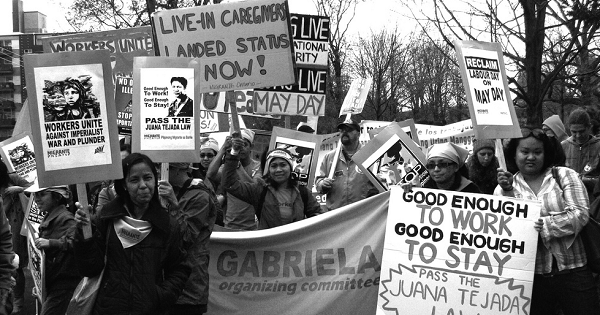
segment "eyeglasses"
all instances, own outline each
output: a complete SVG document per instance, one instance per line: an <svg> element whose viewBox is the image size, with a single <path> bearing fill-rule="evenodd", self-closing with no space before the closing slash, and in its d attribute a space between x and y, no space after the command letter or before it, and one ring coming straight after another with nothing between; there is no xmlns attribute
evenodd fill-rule
<svg viewBox="0 0 600 315"><path fill-rule="evenodd" d="M209 154L200 154L200 158L204 159L205 158L214 158L215 155L213 154L207 153Z"/></svg>
<svg viewBox="0 0 600 315"><path fill-rule="evenodd" d="M453 164L456 164L452 162L441 162L439 163L428 163L426 164L426 168L429 170L433 170L437 167L440 169L444 169Z"/></svg>
<svg viewBox="0 0 600 315"><path fill-rule="evenodd" d="M546 137L544 130L537 128L533 129L527 128L522 128L521 130L523 138L527 138L531 136L532 136L537 139L541 139L542 137Z"/></svg>

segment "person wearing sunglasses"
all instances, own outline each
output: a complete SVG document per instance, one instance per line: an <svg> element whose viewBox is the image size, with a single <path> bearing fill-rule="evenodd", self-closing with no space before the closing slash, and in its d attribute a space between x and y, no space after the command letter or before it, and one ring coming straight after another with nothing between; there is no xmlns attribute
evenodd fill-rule
<svg viewBox="0 0 600 315"><path fill-rule="evenodd" d="M465 165L465 161L468 155L468 151L453 143L434 144L428 149L426 167L431 178L424 184L423 188L429 188L464 192L481 193L480 189L471 181L465 176L467 172Z"/></svg>
<svg viewBox="0 0 600 315"><path fill-rule="evenodd" d="M530 314L555 314L558 309L562 309L564 315L572 315L598 314L598 297L592 273L587 265L587 259L579 233L589 218L589 204L585 188L575 171L566 167L556 167L557 173L554 177L552 173L552 166L555 162L556 144L542 129L522 128L523 137L510 140L505 151L507 167L515 167L518 171L514 174L498 168L498 185L493 194L529 200L539 200L542 204L539 220L534 223L534 227L539 233Z"/></svg>
<svg viewBox="0 0 600 315"><path fill-rule="evenodd" d="M201 139L200 154L200 163L194 163L193 166L198 169L192 170L192 176L195 178L199 178L205 181L207 169L212 161L213 161L219 150L219 146L218 141L212 138L206 137Z"/></svg>

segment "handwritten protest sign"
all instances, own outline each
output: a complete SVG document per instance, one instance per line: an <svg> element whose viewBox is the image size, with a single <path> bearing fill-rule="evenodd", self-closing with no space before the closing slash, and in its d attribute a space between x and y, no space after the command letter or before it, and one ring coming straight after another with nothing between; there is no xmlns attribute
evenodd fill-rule
<svg viewBox="0 0 600 315"><path fill-rule="evenodd" d="M491 43L472 41L455 41L455 47L463 83L465 88L472 121L477 139L492 139L520 137L521 133L509 90L500 43Z"/></svg>
<svg viewBox="0 0 600 315"><path fill-rule="evenodd" d="M202 100L200 104L200 109L230 114L231 112L231 105L236 104L237 113L240 115L251 116L266 118L280 118L269 115L256 113L254 107L254 90L231 90L233 91L202 93Z"/></svg>
<svg viewBox="0 0 600 315"><path fill-rule="evenodd" d="M372 83L372 78L358 78L353 80L347 94L341 107L339 116L345 115L358 114L362 112L366 100Z"/></svg>
<svg viewBox="0 0 600 315"><path fill-rule="evenodd" d="M24 59L29 98L31 116L32 136L35 150L38 173L38 180L40 187L79 183L118 178L122 177L114 100L112 96L113 87L110 71L110 55L108 50L96 50L98 51L68 52L53 54L25 55Z"/></svg>
<svg viewBox="0 0 600 315"><path fill-rule="evenodd" d="M200 68L197 60L189 58L151 57L135 57L134 62L134 80L138 83L134 86L133 107L133 130L132 137L138 141L133 141L133 150L147 155L156 162L199 162L200 141L199 134L200 114L193 104L200 98L198 86L195 78L199 78Z"/></svg>
<svg viewBox="0 0 600 315"><path fill-rule="evenodd" d="M297 131L278 127L274 127L272 133L269 149L282 148L287 149L292 155L294 163L292 172L297 179L299 184L306 186L310 191L313 185L317 167L317 157L319 156L320 146L322 140L322 136Z"/></svg>
<svg viewBox="0 0 600 315"><path fill-rule="evenodd" d="M280 115L321 116L325 115L325 104L327 80L330 25L329 17L295 14L291 14L292 33L294 46L294 56L296 64L296 71L298 80L296 84L288 85L280 85L268 88L255 89L254 101L256 113Z"/></svg>
<svg viewBox="0 0 600 315"><path fill-rule="evenodd" d="M378 314L412 314L416 315L463 314L529 314L538 235L533 226L539 216L541 203L534 201L478 194L425 189L414 189L406 194L401 187L395 186L391 190L379 291Z"/></svg>
<svg viewBox="0 0 600 315"><path fill-rule="evenodd" d="M202 93L243 89L249 89L295 83L293 67L292 45L288 4L287 0L260 0L239 2L162 11L154 13L152 18L160 56L202 58L202 70L199 85Z"/></svg>
<svg viewBox="0 0 600 315"><path fill-rule="evenodd" d="M401 183L410 182L418 177L422 185L429 179L428 173L425 167L426 159L424 154L413 140L404 132L399 124L391 123L380 132L371 141L362 147L352 158L360 169L364 173L380 192L387 191L388 187L380 178L381 171L383 166L393 166L397 164L402 154L408 155L416 164L411 171L402 178Z"/></svg>
<svg viewBox="0 0 600 315"><path fill-rule="evenodd" d="M473 149L473 141L475 138L472 122L469 118L468 120L466 120L442 126L419 124L415 124L419 138L420 146L425 149L434 144L450 142L458 145L470 151Z"/></svg>
<svg viewBox="0 0 600 315"><path fill-rule="evenodd" d="M117 112L117 122L119 127L131 129L131 111L133 80L133 58L137 56L154 56L154 50L151 31L149 26L99 32L83 33L46 37L42 38L42 42L45 53L55 53L73 51L106 50L110 51L113 80L115 88L114 92L115 104Z"/></svg>
<svg viewBox="0 0 600 315"><path fill-rule="evenodd" d="M31 183L37 178L37 172L35 156L33 144L29 134L26 133L12 137L0 143L0 153L4 161L10 172L16 172L21 177Z"/></svg>

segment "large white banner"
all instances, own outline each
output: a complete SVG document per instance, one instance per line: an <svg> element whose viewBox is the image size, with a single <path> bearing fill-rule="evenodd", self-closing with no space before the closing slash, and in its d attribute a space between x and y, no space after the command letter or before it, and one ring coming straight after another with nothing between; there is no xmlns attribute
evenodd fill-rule
<svg viewBox="0 0 600 315"><path fill-rule="evenodd" d="M330 315L375 314L383 248L384 229L389 197L389 193L383 193L357 203L305 220L267 230L244 232L213 232L211 237L209 270L210 286L208 314L258 314L262 315L301 314L325 314Z"/></svg>
<svg viewBox="0 0 600 315"><path fill-rule="evenodd" d="M377 314L445 315L450 314L529 314L538 235L534 228L534 223L539 217L541 204L539 202L487 195L426 189L416 189L406 194L400 186L392 186L386 229Z"/></svg>

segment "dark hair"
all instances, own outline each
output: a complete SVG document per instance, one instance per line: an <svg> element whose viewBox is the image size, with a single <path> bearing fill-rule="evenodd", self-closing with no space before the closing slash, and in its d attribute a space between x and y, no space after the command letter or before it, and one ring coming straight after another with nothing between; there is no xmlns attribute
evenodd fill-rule
<svg viewBox="0 0 600 315"><path fill-rule="evenodd" d="M478 158L477 154L473 154L467 163L468 169L468 178L478 186L483 193L489 194L493 194L494 189L497 185L497 168L499 167L499 163L497 157L493 155L489 165L484 167L480 162Z"/></svg>
<svg viewBox="0 0 600 315"><path fill-rule="evenodd" d="M585 110L581 108L578 108L571 112L571 113L568 118L568 125L579 124L583 125L587 127L591 126L591 119L589 114Z"/></svg>
<svg viewBox="0 0 600 315"><path fill-rule="evenodd" d="M184 88L188 88L187 87L188 80L183 77L172 77L170 81L171 85L174 81L176 81L180 82L183 86Z"/></svg>
<svg viewBox="0 0 600 315"><path fill-rule="evenodd" d="M131 155L131 147L130 145L125 143L121 143L120 146L120 151L127 151L129 155L130 153Z"/></svg>
<svg viewBox="0 0 600 315"><path fill-rule="evenodd" d="M75 102L78 104L82 104L86 95L86 90L85 88L79 80L75 79L68 79L66 80L65 80L63 85L60 86L61 93L64 95L65 90L69 88L73 88L74 89L78 92L79 96L79 99Z"/></svg>
<svg viewBox="0 0 600 315"><path fill-rule="evenodd" d="M8 169L4 162L1 162L0 165L0 187L5 188L9 186L10 182L10 178L8 173Z"/></svg>
<svg viewBox="0 0 600 315"><path fill-rule="evenodd" d="M128 192L125 188L127 178L130 172L132 167L137 164L143 163L147 165L151 170L154 176L155 184L155 188L154 193L150 202L152 203L154 202L159 203L158 194L158 172L154 166L154 162L147 156L143 154L139 153L133 153L122 160L123 178L116 180L114 185L117 195L121 197L129 208L133 209L133 204L131 200L130 196Z"/></svg>
<svg viewBox="0 0 600 315"><path fill-rule="evenodd" d="M521 140L533 137L543 142L544 153L543 170L555 165L556 159L556 153L557 149L555 144L557 142L550 139L541 128L536 127L534 128L526 127L522 129L525 133L530 132L526 137L520 138L511 138L507 146L504 151L507 167L507 169L511 172L518 169L515 159L517 148Z"/></svg>

